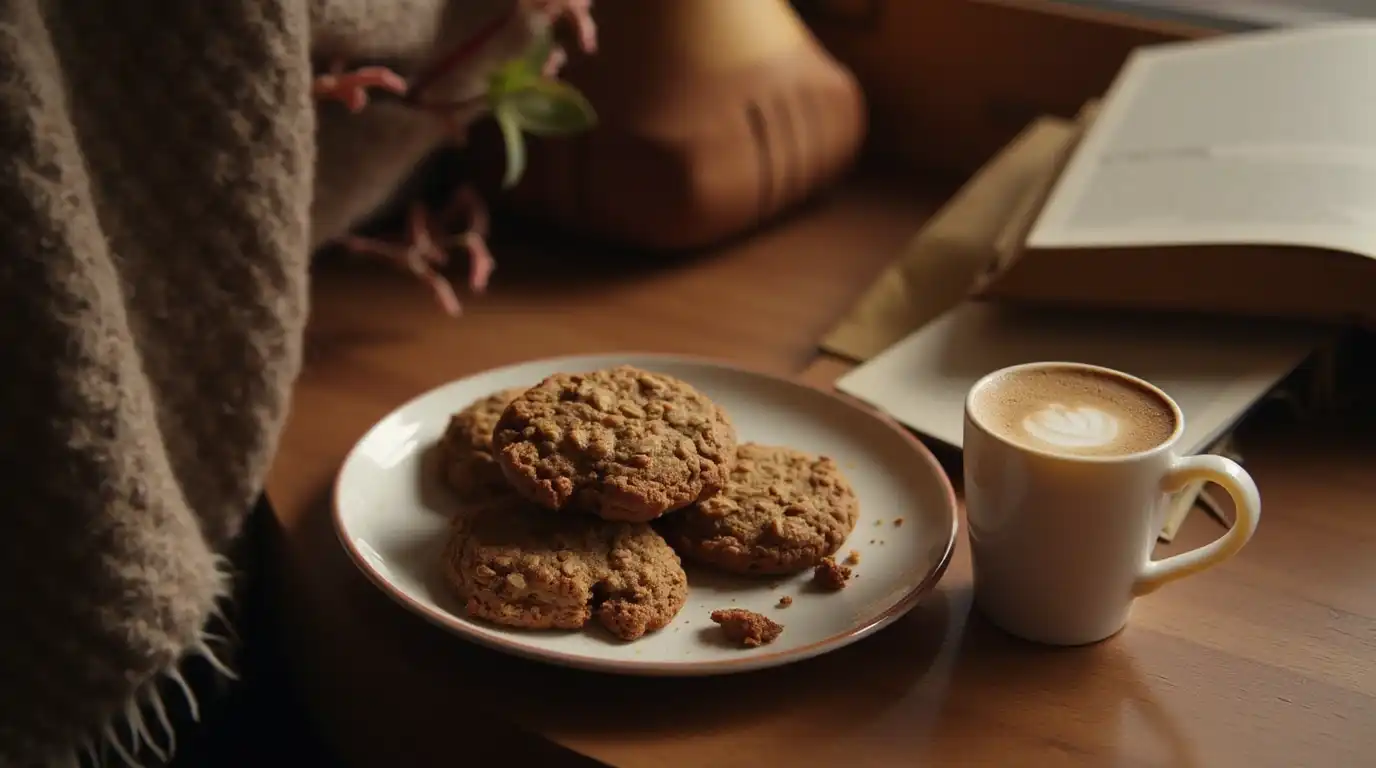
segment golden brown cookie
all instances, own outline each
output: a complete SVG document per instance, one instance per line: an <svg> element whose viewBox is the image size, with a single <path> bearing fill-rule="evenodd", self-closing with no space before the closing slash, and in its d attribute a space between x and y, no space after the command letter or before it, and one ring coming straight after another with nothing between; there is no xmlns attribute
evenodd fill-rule
<svg viewBox="0 0 1376 768"><path fill-rule="evenodd" d="M503 625L533 629L579 629L594 618L617 638L630 641L667 625L684 605L688 591L687 579L676 552L647 524L604 521L591 516L554 514L513 495L469 508L457 517L442 559L445 578L465 602L469 615Z"/></svg>
<svg viewBox="0 0 1376 768"><path fill-rule="evenodd" d="M782 447L746 443L739 447L737 461L725 490L663 521L662 528L672 545L687 557L729 572L744 574L785 574L809 569L837 551L854 528L859 517L858 499L833 460Z"/></svg>
<svg viewBox="0 0 1376 768"><path fill-rule="evenodd" d="M477 502L510 490L510 486L493 454L491 434L503 411L512 400L524 391L523 387L502 390L474 402L452 416L439 443L439 459L442 475L447 486L464 502Z"/></svg>
<svg viewBox="0 0 1376 768"><path fill-rule="evenodd" d="M509 404L492 435L500 466L518 493L548 509L587 511L608 520L647 521L716 493L725 482L736 455L736 431L722 409L687 383L625 365L586 374L557 374L532 387Z"/></svg>

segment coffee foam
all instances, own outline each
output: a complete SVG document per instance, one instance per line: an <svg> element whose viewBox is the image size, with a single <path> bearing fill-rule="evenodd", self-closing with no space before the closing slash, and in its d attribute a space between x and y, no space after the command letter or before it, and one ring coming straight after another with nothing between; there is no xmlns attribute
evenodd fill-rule
<svg viewBox="0 0 1376 768"><path fill-rule="evenodd" d="M1052 367L1010 371L985 384L974 404L980 422L1006 439L1048 452L1082 456L1113 456L1144 452L1167 441L1177 428L1174 410L1156 393L1117 375L1073 367Z"/></svg>

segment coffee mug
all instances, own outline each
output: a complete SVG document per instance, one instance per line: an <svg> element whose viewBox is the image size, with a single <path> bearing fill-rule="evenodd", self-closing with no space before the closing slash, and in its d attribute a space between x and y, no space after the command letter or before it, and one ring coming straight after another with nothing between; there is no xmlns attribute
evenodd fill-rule
<svg viewBox="0 0 1376 768"><path fill-rule="evenodd" d="M1253 535L1260 517L1260 498L1253 479L1234 461L1214 455L1182 456L1176 450L1185 426L1180 407L1160 389L1137 377L1099 366L1065 362L1044 362L1013 366L989 374L975 384L966 398L964 436L965 494L973 563L976 607L994 623L1014 635L1049 645L1081 645L1105 639L1125 627L1133 601L1169 582L1210 568L1238 553ZM1199 480L1217 483L1234 499L1236 522L1222 537L1202 547L1158 561L1150 557L1168 506L1169 494Z"/></svg>

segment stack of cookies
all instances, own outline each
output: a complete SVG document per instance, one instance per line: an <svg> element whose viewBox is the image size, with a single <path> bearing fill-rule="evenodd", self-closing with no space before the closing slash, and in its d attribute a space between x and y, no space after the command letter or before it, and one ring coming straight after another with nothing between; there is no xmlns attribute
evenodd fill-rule
<svg viewBox="0 0 1376 768"><path fill-rule="evenodd" d="M728 572L754 576L789 574L821 566L834 568L833 556L854 528L859 514L857 499L834 461L782 447L739 442L726 411L689 384L665 375L622 366L588 373L553 375L531 388L504 390L479 400L453 415L438 448L444 480L461 502L444 555L444 573L472 616L505 625L533 629L577 629L594 620L622 640L633 640L668 625L686 603L689 585L679 556Z"/></svg>

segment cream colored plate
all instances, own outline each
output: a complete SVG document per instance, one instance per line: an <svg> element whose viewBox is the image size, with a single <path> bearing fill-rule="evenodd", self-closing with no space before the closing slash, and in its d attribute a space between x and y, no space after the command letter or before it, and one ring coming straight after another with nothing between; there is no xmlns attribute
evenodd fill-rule
<svg viewBox="0 0 1376 768"><path fill-rule="evenodd" d="M334 519L340 540L357 565L377 586L403 606L466 639L512 654L590 670L643 675L712 675L782 665L837 649L874 633L909 611L943 574L957 535L956 499L949 481L927 449L893 422L830 392L717 362L668 356L618 355L539 360L485 372L441 386L405 404L375 425L350 452L337 478ZM587 371L626 363L684 379L724 406L736 425L740 440L786 445L836 458L856 490L861 506L861 520L840 553L859 550L858 576L840 593L810 590L809 573L760 581L718 574L688 565L691 590L687 604L669 627L632 643L621 643L593 626L582 632L539 632L508 629L468 618L437 576L437 560L453 507L427 459L450 414L482 396L506 387L532 384L553 373ZM708 615L713 609L734 607L765 613L786 627L775 643L753 650L724 645ZM789 608L775 607L785 594L794 598Z"/></svg>

